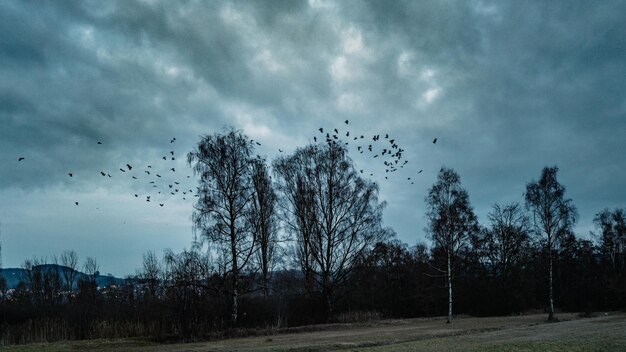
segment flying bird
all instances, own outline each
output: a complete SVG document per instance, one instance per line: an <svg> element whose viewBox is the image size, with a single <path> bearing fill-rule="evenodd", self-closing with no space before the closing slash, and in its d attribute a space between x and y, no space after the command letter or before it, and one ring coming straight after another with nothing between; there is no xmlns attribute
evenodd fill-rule
<svg viewBox="0 0 626 352"><path fill-rule="evenodd" d="M170 151L170 154L173 155L174 155L174 151Z"/></svg>
<svg viewBox="0 0 626 352"><path fill-rule="evenodd" d="M431 143L436 144L437 140L437 138L434 138L433 142Z"/></svg>
<svg viewBox="0 0 626 352"><path fill-rule="evenodd" d="M260 146L261 146L261 143L260 142L256 142L257 145Z"/></svg>
<svg viewBox="0 0 626 352"><path fill-rule="evenodd" d="M72 173L68 173L69 176L72 177L73 177L73 174Z"/></svg>
<svg viewBox="0 0 626 352"><path fill-rule="evenodd" d="M100 145L103 143L100 141L98 141L97 144Z"/></svg>
<svg viewBox="0 0 626 352"><path fill-rule="evenodd" d="M78 206L80 204L77 202L75 202L75 205Z"/></svg>
<svg viewBox="0 0 626 352"><path fill-rule="evenodd" d="M127 167L129 171L132 170L132 166L128 164L126 164Z"/></svg>
<svg viewBox="0 0 626 352"><path fill-rule="evenodd" d="M100 172L102 176L106 176L106 174L105 173L101 171L102 172Z"/></svg>
<svg viewBox="0 0 626 352"><path fill-rule="evenodd" d="M162 208L164 205L163 203L159 203L159 204Z"/></svg>
<svg viewBox="0 0 626 352"><path fill-rule="evenodd" d="M150 172L146 170L145 172L144 170L145 173L150 174Z"/></svg>
<svg viewBox="0 0 626 352"><path fill-rule="evenodd" d="M133 179L137 179L137 177L136 176L132 176Z"/></svg>
<svg viewBox="0 0 626 352"><path fill-rule="evenodd" d="M323 128L319 128L320 133L323 133Z"/></svg>
<svg viewBox="0 0 626 352"><path fill-rule="evenodd" d="M349 120L345 120L345 124L349 124Z"/></svg>
<svg viewBox="0 0 626 352"><path fill-rule="evenodd" d="M338 133L338 131L335 127L334 131L337 135Z"/></svg>
<svg viewBox="0 0 626 352"><path fill-rule="evenodd" d="M138 197L138 194L134 194L135 197Z"/></svg>
<svg viewBox="0 0 626 352"><path fill-rule="evenodd" d="M175 172L175 168L173 168L169 169L173 172Z"/></svg>
<svg viewBox="0 0 626 352"><path fill-rule="evenodd" d="M161 176L158 174L155 175L160 178Z"/></svg>
<svg viewBox="0 0 626 352"><path fill-rule="evenodd" d="M423 171L424 170L419 170L418 174L422 173Z"/></svg>
<svg viewBox="0 0 626 352"><path fill-rule="evenodd" d="M123 169L122 168L118 169L123 172L127 172Z"/></svg>
<svg viewBox="0 0 626 352"><path fill-rule="evenodd" d="M18 160L19 161L25 160L25 158L23 157L19 157Z"/></svg>
<svg viewBox="0 0 626 352"><path fill-rule="evenodd" d="M167 160L167 159L164 155L163 158L162 156L163 160Z"/></svg>

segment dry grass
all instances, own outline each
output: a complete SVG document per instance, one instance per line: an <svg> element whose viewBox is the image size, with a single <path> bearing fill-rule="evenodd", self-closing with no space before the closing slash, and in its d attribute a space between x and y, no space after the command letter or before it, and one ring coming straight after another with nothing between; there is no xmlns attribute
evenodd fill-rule
<svg viewBox="0 0 626 352"><path fill-rule="evenodd" d="M296 351L307 352L336 350L347 351L514 351L626 351L626 314L618 314L582 319L573 314L560 314L558 323L545 323L545 315L533 315L513 317L474 318L462 317L447 325L444 319L389 320L374 322L368 325L334 325L329 328L320 327L320 331L293 333L280 333L276 335L229 339L199 343L158 345L139 340L98 340L8 347L3 350L14 352L19 351L157 351L161 352L178 351Z"/></svg>

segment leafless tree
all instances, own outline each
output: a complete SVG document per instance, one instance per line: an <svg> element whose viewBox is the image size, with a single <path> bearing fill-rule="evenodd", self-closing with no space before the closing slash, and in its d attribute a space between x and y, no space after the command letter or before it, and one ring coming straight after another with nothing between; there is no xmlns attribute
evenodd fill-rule
<svg viewBox="0 0 626 352"><path fill-rule="evenodd" d="M428 224L426 229L437 249L442 251L445 257L445 263L446 269L437 269L445 275L448 292L448 323L452 322L453 308L453 280L454 274L453 269L459 253L467 247L470 235L478 230L477 219L470 204L467 191L462 188L459 175L453 170L444 167L439 172L436 183L431 187L425 200L427 205L427 216Z"/></svg>
<svg viewBox="0 0 626 352"><path fill-rule="evenodd" d="M513 203L502 206L495 204L492 210L488 215L490 223L490 228L481 232L482 255L488 260L488 263L494 277L499 277L505 282L510 273L510 268L520 261L525 249L529 244L530 219L518 203Z"/></svg>
<svg viewBox="0 0 626 352"><path fill-rule="evenodd" d="M63 267L61 272L64 280L64 289L66 293L69 301L73 295L71 294L74 289L77 273L78 257L77 253L73 250L66 250L61 253L60 259L60 263Z"/></svg>
<svg viewBox="0 0 626 352"><path fill-rule="evenodd" d="M594 222L600 230L600 247L605 254L610 258L612 269L616 274L624 270L626 259L626 212L622 209L615 209L611 212L608 208L595 215Z"/></svg>
<svg viewBox="0 0 626 352"><path fill-rule="evenodd" d="M531 212L534 226L534 232L540 239L544 246L548 256L549 303L548 314L548 320L554 320L553 266L553 253L561 238L569 232L577 220L577 210L570 199L565 198L565 187L557 181L558 167L545 167L542 171L541 178L537 181L533 181L527 184L525 196L526 204L527 209Z"/></svg>
<svg viewBox="0 0 626 352"><path fill-rule="evenodd" d="M253 198L248 216L254 236L256 237L257 248L255 256L255 266L261 270L262 289L265 297L269 294L269 285L274 264L275 264L277 251L280 249L278 245L278 223L276 215L276 208L277 196L275 192L264 160L257 159L252 162L252 184L254 192Z"/></svg>
<svg viewBox="0 0 626 352"><path fill-rule="evenodd" d="M377 242L385 239L389 232L382 228L382 210L385 205L378 202L378 189L376 184L361 178L357 174L344 146L336 143L329 143L325 145L312 145L297 149L293 155L280 157L274 163L274 170L279 177L278 188L284 196L283 205L289 227L297 238L296 243L299 260L306 275L312 275L327 301L329 317L332 313L332 302L336 289L344 283L358 259Z"/></svg>
<svg viewBox="0 0 626 352"><path fill-rule="evenodd" d="M147 296L153 299L157 297L157 292L160 284L162 272L161 266L157 257L154 251L149 251L143 254L143 266L142 271L139 276L145 285L146 291Z"/></svg>
<svg viewBox="0 0 626 352"><path fill-rule="evenodd" d="M89 281L92 283L96 283L97 276L99 275L99 265L94 257L87 257L84 264L83 268L84 272L87 276Z"/></svg>
<svg viewBox="0 0 626 352"><path fill-rule="evenodd" d="M206 136L199 142L195 150L188 154L188 162L193 168L195 174L200 175L198 195L199 196L193 215L194 231L200 234L199 238L200 242L208 241L210 245L217 246L217 252L224 254L224 263L232 280L231 319L232 324L236 325L238 313L238 302L240 273L247 265L255 250L255 237L251 235L251 230L246 216L253 199L253 189L251 181L251 165L250 158L252 146L250 140L240 132L231 128L224 132Z"/></svg>

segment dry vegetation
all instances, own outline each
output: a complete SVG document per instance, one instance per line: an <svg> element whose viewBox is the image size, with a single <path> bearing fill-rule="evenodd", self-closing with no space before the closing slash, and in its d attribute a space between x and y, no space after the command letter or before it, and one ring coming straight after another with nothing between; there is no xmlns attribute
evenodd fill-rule
<svg viewBox="0 0 626 352"><path fill-rule="evenodd" d="M624 351L626 344L626 314L616 313L590 318L579 318L573 314L560 314L558 323L545 323L545 315L531 315L515 317L475 318L466 317L457 319L450 325L445 324L445 319L386 320L365 325L347 324L311 327L309 332L287 333L281 331L274 335L227 339L200 343L174 344L157 345L144 340L97 340L7 347L6 351L14 352L21 351L181 351L325 351L333 350L352 351L537 351Z"/></svg>

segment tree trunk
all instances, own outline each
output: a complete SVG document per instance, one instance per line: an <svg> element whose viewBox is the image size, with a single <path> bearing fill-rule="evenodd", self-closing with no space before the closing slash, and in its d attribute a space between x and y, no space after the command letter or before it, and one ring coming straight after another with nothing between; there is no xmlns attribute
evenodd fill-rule
<svg viewBox="0 0 626 352"><path fill-rule="evenodd" d="M452 287L452 275L451 270L452 272L451 263L451 256L450 251L448 251L447 258L447 274L448 296L448 314L447 323L451 323L452 319L452 308L453 304Z"/></svg>
<svg viewBox="0 0 626 352"><path fill-rule="evenodd" d="M549 296L548 321L552 321L554 318L554 305L553 284L553 267L552 250L550 247L549 252Z"/></svg>
<svg viewBox="0 0 626 352"><path fill-rule="evenodd" d="M231 323L233 326L237 326L238 308L238 273L237 252L235 236L234 229L231 229L231 244L232 266L232 294Z"/></svg>

